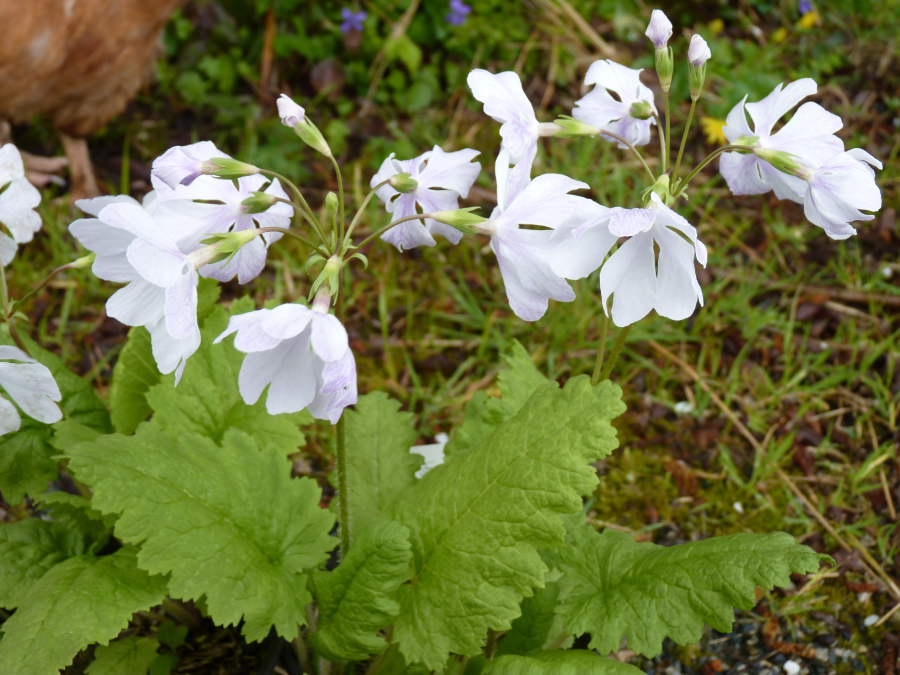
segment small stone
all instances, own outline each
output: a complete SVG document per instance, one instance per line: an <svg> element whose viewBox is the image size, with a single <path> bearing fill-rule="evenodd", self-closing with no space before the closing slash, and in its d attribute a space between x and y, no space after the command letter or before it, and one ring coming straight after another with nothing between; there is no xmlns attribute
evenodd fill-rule
<svg viewBox="0 0 900 675"><path fill-rule="evenodd" d="M827 662L829 657L829 650L824 647L814 647L817 661Z"/></svg>
<svg viewBox="0 0 900 675"><path fill-rule="evenodd" d="M830 647L835 643L836 639L833 634L821 634L816 637L814 641L818 644L824 647Z"/></svg>
<svg viewBox="0 0 900 675"><path fill-rule="evenodd" d="M733 505L734 510L739 514L743 514L744 512L742 504L739 502L735 502Z"/></svg>
<svg viewBox="0 0 900 675"><path fill-rule="evenodd" d="M788 660L783 663L783 668L786 674L787 675L798 675L800 669L800 665L792 660Z"/></svg>
<svg viewBox="0 0 900 675"><path fill-rule="evenodd" d="M776 654L770 658L770 661L777 666L782 666L788 660L786 656L782 654Z"/></svg>
<svg viewBox="0 0 900 675"><path fill-rule="evenodd" d="M870 627L877 623L880 618L880 616L876 614L872 614L865 618L863 623L866 627Z"/></svg>
<svg viewBox="0 0 900 675"><path fill-rule="evenodd" d="M862 673L865 669L861 661L857 659L852 659L851 664L852 667L856 670Z"/></svg>
<svg viewBox="0 0 900 675"><path fill-rule="evenodd" d="M860 603L863 604L868 603L872 596L872 592L865 591L858 593L857 598Z"/></svg>

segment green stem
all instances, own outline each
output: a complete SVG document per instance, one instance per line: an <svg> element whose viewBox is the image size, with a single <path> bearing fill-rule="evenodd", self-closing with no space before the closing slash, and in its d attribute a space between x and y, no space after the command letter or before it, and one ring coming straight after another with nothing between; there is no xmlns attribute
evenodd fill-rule
<svg viewBox="0 0 900 675"><path fill-rule="evenodd" d="M338 250L342 250L344 241L346 224L345 219L344 192L342 174L339 165L333 155L329 155L334 168L338 184L340 234Z"/></svg>
<svg viewBox="0 0 900 675"><path fill-rule="evenodd" d="M487 640L484 652L487 659L490 660L492 659L496 651L497 645L497 632L491 629L488 630Z"/></svg>
<svg viewBox="0 0 900 675"><path fill-rule="evenodd" d="M660 160L661 168L661 172L664 173L667 167L667 149L666 145L667 141L667 136L659 116L657 113L653 113L653 118L656 122L659 136L660 137L661 155Z"/></svg>
<svg viewBox="0 0 900 675"><path fill-rule="evenodd" d="M371 663L369 667L366 671L366 675L376 675L389 655L397 649L397 643L392 643L389 648L376 657Z"/></svg>
<svg viewBox="0 0 900 675"><path fill-rule="evenodd" d="M552 650L559 649L569 636L567 632L563 631L551 644L547 649Z"/></svg>
<svg viewBox="0 0 900 675"><path fill-rule="evenodd" d="M293 230L277 227L262 227L255 230L256 234L261 234L269 232L277 232L291 237L303 243L319 254L326 258L331 256L326 252L304 237Z"/></svg>
<svg viewBox="0 0 900 675"><path fill-rule="evenodd" d="M43 280L39 284L33 288L21 298L13 301L11 309L14 312L16 308L20 306L28 299L45 287L55 276L61 272L72 268L72 264L66 264L55 269Z"/></svg>
<svg viewBox="0 0 900 675"><path fill-rule="evenodd" d="M264 169L260 169L260 173L276 178L289 188L301 208L298 209L295 202L289 202L295 207L295 211L305 219L313 228L319 236L328 251L328 256L332 252L329 245L329 241L325 236L315 215L312 211L299 189L296 185L284 176L276 172Z"/></svg>
<svg viewBox="0 0 900 675"><path fill-rule="evenodd" d="M670 111L669 93L667 89L664 94L666 122L666 137L667 145L664 157L664 172L668 165L672 148L670 121L671 116Z"/></svg>
<svg viewBox="0 0 900 675"><path fill-rule="evenodd" d="M19 335L15 327L14 321L10 319L9 307L8 290L5 272L5 267L0 263L0 300L2 300L2 307L4 315L8 322L8 329L13 340L21 350L30 356L29 351Z"/></svg>
<svg viewBox="0 0 900 675"><path fill-rule="evenodd" d="M434 218L433 214L430 213L426 214L418 214L402 218L392 222L376 231L361 242L356 248L361 248L374 239L386 231L401 223L413 220L420 220L428 218Z"/></svg>
<svg viewBox="0 0 900 675"><path fill-rule="evenodd" d="M293 644L304 673L309 674L313 672L309 658L309 654L303 641L301 632L299 630L297 637L294 639Z"/></svg>
<svg viewBox="0 0 900 675"><path fill-rule="evenodd" d="M338 478L339 514L339 529L341 545L341 558L348 556L351 543L350 497L349 490L346 451L345 417L342 413L335 427L336 443L336 450L335 459ZM335 315L342 324L345 320L344 311L344 300L342 290L342 285L339 280L335 308Z"/></svg>
<svg viewBox="0 0 900 675"><path fill-rule="evenodd" d="M600 335L595 366L591 380L591 384L595 385L599 383L608 331L608 316L603 310L601 320Z"/></svg>
<svg viewBox="0 0 900 675"><path fill-rule="evenodd" d="M639 159L641 163L654 182L656 178L641 154L636 148L636 147L620 135L607 131L601 129L600 135L614 138L627 146Z"/></svg>
<svg viewBox="0 0 900 675"><path fill-rule="evenodd" d="M716 149L705 158L686 176L684 180L677 188L678 193L672 196L677 197L685 191L691 180L707 165L719 155L725 152L740 150L747 150L747 147L739 145L727 145Z"/></svg>
<svg viewBox="0 0 900 675"><path fill-rule="evenodd" d="M360 205L350 224L346 234L346 240L349 244L349 241L355 228L363 214L369 202L379 189L389 184L390 178L373 187L372 189ZM346 250L346 243L345 246L342 250Z"/></svg>
<svg viewBox="0 0 900 675"><path fill-rule="evenodd" d="M672 177L673 184L677 178L680 168L684 149L686 144L694 113L696 104L696 100L692 99L691 106L682 137Z"/></svg>
<svg viewBox="0 0 900 675"><path fill-rule="evenodd" d="M631 329L631 325L621 328L618 334L616 340L605 365L599 377L598 381L608 379L625 344L628 335Z"/></svg>

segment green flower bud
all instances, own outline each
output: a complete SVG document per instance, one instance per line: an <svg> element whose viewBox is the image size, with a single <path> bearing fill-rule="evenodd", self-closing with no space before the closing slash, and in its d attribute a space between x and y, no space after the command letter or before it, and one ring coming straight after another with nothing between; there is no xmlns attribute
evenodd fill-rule
<svg viewBox="0 0 900 675"><path fill-rule="evenodd" d="M260 169L254 166L231 158L222 157L216 158L203 162L201 173L207 175L211 175L217 178L230 180L260 173Z"/></svg>
<svg viewBox="0 0 900 675"><path fill-rule="evenodd" d="M746 135L738 138L730 142L730 145L736 145L745 146L751 152L754 145L759 141L759 137L752 135Z"/></svg>
<svg viewBox="0 0 900 675"><path fill-rule="evenodd" d="M311 300L314 296L319 302L319 296L326 296L336 297L340 286L340 272L343 265L343 261L338 255L332 255L326 262L324 267L312 285L309 296ZM323 290L319 293L321 287Z"/></svg>
<svg viewBox="0 0 900 675"><path fill-rule="evenodd" d="M400 193L409 193L415 190L419 183L411 177L411 174L407 173L400 173L392 176L388 179L389 185Z"/></svg>
<svg viewBox="0 0 900 675"><path fill-rule="evenodd" d="M796 156L786 152L762 148L754 148L754 152L759 158L768 163L781 172L798 177L804 180L809 180L812 174L811 169L797 160L800 159Z"/></svg>
<svg viewBox="0 0 900 675"><path fill-rule="evenodd" d="M439 222L449 225L466 234L483 233L488 234L493 232L493 228L482 224L493 222L471 213L478 208L476 206L452 211L441 211L432 213L431 217Z"/></svg>
<svg viewBox="0 0 900 675"><path fill-rule="evenodd" d="M699 97L705 80L706 66L705 61L702 65L696 66L689 62L689 72L690 94L692 101L696 101Z"/></svg>
<svg viewBox="0 0 900 675"><path fill-rule="evenodd" d="M629 112L630 116L636 119L645 120L650 119L656 112L654 106L647 101L641 100L642 101L637 101L631 104Z"/></svg>
<svg viewBox="0 0 900 675"><path fill-rule="evenodd" d="M244 200L242 204L248 214L255 214L264 212L279 202L276 196L260 191L253 191L251 196Z"/></svg>
<svg viewBox="0 0 900 675"><path fill-rule="evenodd" d="M66 266L70 269L84 269L90 267L93 263L96 258L96 253L90 253L89 255L79 258Z"/></svg>
<svg viewBox="0 0 900 675"><path fill-rule="evenodd" d="M568 138L580 136L594 136L601 133L601 129L597 127L576 119L569 116L560 116L555 123L560 129L555 135L561 138Z"/></svg>
<svg viewBox="0 0 900 675"><path fill-rule="evenodd" d="M663 174L659 176L654 184L642 192L642 196L645 207L650 202L650 194L654 193L658 195L663 203L669 206L674 201L671 194L670 183L670 179L668 174Z"/></svg>
<svg viewBox="0 0 900 675"><path fill-rule="evenodd" d="M674 67L674 59L673 52L671 47L663 47L655 49L655 61L657 74L662 88L664 92L668 92L671 86Z"/></svg>
<svg viewBox="0 0 900 675"><path fill-rule="evenodd" d="M207 264L212 264L224 261L230 261L241 248L259 235L256 229L246 229L248 230L235 231L224 233L211 234L200 241L206 246L193 252L189 256L196 270Z"/></svg>
<svg viewBox="0 0 900 675"><path fill-rule="evenodd" d="M339 200L337 195L333 192L329 192L326 196L325 202L327 210L332 214L339 212Z"/></svg>

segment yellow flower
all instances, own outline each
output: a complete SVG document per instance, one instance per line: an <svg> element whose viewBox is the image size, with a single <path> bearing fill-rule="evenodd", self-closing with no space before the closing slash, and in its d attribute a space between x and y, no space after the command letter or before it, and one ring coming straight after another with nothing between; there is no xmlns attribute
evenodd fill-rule
<svg viewBox="0 0 900 675"><path fill-rule="evenodd" d="M708 27L710 32L714 37L718 35L724 28L724 21L720 18L716 18L709 22Z"/></svg>
<svg viewBox="0 0 900 675"><path fill-rule="evenodd" d="M771 41L776 44L780 43L784 41L788 35L787 28L781 27L772 33L771 37Z"/></svg>
<svg viewBox="0 0 900 675"><path fill-rule="evenodd" d="M707 139L707 143L711 145L719 144L724 145L727 141L723 131L726 121L710 117L701 117L700 122Z"/></svg>
<svg viewBox="0 0 900 675"><path fill-rule="evenodd" d="M812 10L803 15L797 22L797 26L804 29L808 29L820 23L820 18L817 10Z"/></svg>

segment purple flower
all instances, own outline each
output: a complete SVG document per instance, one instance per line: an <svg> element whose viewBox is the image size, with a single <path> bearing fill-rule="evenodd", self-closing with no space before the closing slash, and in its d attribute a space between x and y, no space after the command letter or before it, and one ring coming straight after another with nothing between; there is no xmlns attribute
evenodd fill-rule
<svg viewBox="0 0 900 675"><path fill-rule="evenodd" d="M799 12L801 16L806 14L814 10L811 0L800 0L799 5Z"/></svg>
<svg viewBox="0 0 900 675"><path fill-rule="evenodd" d="M447 22L457 26L461 25L466 21L467 15L472 12L472 8L461 0L450 0L450 12L445 18Z"/></svg>
<svg viewBox="0 0 900 675"><path fill-rule="evenodd" d="M341 32L345 34L351 31L362 32L363 30L363 22L368 15L366 11L355 12L349 8L345 7L341 9L341 14L343 21L340 27Z"/></svg>

